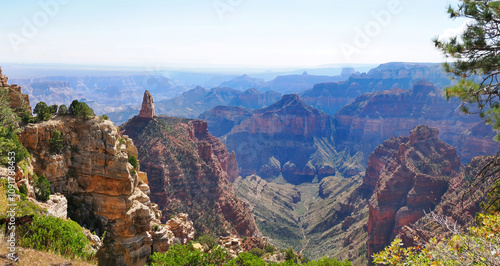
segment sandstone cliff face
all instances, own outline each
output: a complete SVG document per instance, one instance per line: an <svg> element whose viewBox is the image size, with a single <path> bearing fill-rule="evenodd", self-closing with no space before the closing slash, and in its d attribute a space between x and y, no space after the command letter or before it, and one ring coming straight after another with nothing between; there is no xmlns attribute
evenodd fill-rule
<svg viewBox="0 0 500 266"><path fill-rule="evenodd" d="M133 173L133 167L128 162L128 157L132 155L137 156L137 151L130 139L120 137L116 127L109 121L103 121L98 118L85 120L68 117L58 117L52 120L35 124L27 124L19 134L19 139L32 155L33 172L39 175L44 174L51 184L51 192L64 194L68 200L68 216L83 226L99 234L107 232L103 247L99 251L98 255L100 265L143 265L151 253L151 247L153 243L151 236L151 223L159 224L157 218L159 214L147 195L149 188L142 172ZM49 152L51 134L56 130L62 132L64 148L62 154L53 154Z"/></svg>
<svg viewBox="0 0 500 266"><path fill-rule="evenodd" d="M340 160L334 147L333 132L333 123L331 117L324 113L307 105L300 100L297 94L284 95L281 100L268 107L253 111L231 107L217 107L199 116L208 120L209 130L224 135L221 137L229 149L235 151L240 171L243 176L254 174L267 178L276 176L282 173L287 180L292 183L300 183L311 180L317 175L322 177L334 174L337 164Z"/></svg>
<svg viewBox="0 0 500 266"><path fill-rule="evenodd" d="M346 149L363 152L364 162L368 162L368 156L377 146L387 139L394 136L403 136L414 127L420 124L424 124L439 129L441 139L456 148L463 161L468 162L473 157L479 155L492 155L498 150L498 144L494 142L490 136L492 131L491 126L486 126L478 117L462 114L458 109L459 103L453 100L447 101L442 95L442 91L436 88L432 83L421 81L415 84L411 90L393 89L386 91L365 94L356 99L353 103L342 108L335 116L336 139L339 150ZM471 127L475 129L471 135Z"/></svg>
<svg viewBox="0 0 500 266"><path fill-rule="evenodd" d="M148 174L152 201L158 204L163 213L163 221L167 217L178 212L188 213L194 223L194 227L199 235L207 234L226 235L233 233L244 236L250 236L258 234L258 230L252 217L246 205L235 197L230 179L234 179L238 176L236 163L233 156L229 153L222 142L208 133L207 124L201 120L190 121L186 119L161 116L150 120L146 120L135 117L121 127L123 133L131 137L137 145L141 162L141 168Z"/></svg>
<svg viewBox="0 0 500 266"><path fill-rule="evenodd" d="M404 226L415 222L423 216L425 211L432 210L442 199L443 195L447 190L452 179L458 177L461 169L461 163L455 149L437 138L439 130L421 125L412 130L409 137L392 138L386 141L375 150L370 157L369 163L362 187L368 190L374 191L369 201L368 240L368 256L383 249L401 230Z"/></svg>

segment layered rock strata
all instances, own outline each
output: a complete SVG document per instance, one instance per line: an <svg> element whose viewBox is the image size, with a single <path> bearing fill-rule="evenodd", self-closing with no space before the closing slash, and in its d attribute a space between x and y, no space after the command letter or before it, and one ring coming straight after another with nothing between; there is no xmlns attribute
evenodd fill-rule
<svg viewBox="0 0 500 266"><path fill-rule="evenodd" d="M32 155L33 172L39 175L44 174L50 182L52 193L62 193L68 200L68 216L81 225L99 234L107 232L103 247L98 251L99 264L106 265L143 265L151 254L151 249L153 242L151 235L151 223L159 224L157 217L159 213L155 204L152 204L148 196L149 187L144 181L145 177L143 173L133 167L128 161L129 156L137 156L137 150L130 139L120 136L117 129L112 122L96 118L85 120L69 117L59 117L53 120L34 124L26 125L19 134L19 139ZM55 130L61 131L64 148L60 154L50 153L50 143L51 135Z"/></svg>
<svg viewBox="0 0 500 266"><path fill-rule="evenodd" d="M443 195L448 189L451 180L458 177L461 170L460 158L454 148L437 138L439 130L421 125L412 130L409 137L394 137L386 141L375 150L370 156L369 163L362 186L367 192L374 191L369 201L368 237L368 258L374 253L381 250L399 233L404 226L414 223L424 215L424 211L431 211L442 199Z"/></svg>

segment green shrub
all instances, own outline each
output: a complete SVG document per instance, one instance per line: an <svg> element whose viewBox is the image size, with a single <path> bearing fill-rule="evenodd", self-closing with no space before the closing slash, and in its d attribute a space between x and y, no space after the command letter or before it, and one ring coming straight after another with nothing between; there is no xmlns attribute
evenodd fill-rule
<svg viewBox="0 0 500 266"><path fill-rule="evenodd" d="M265 248L265 251L268 253L274 253L275 249L275 247L271 245L267 245Z"/></svg>
<svg viewBox="0 0 500 266"><path fill-rule="evenodd" d="M211 235L204 235L200 237L197 240L200 244L205 245L210 249L211 249L217 246L218 245L217 241L215 237Z"/></svg>
<svg viewBox="0 0 500 266"><path fill-rule="evenodd" d="M230 260L230 256L225 249L218 247L208 253L204 253L199 250L195 250L192 245L192 242L185 245L173 245L165 254L159 253L154 253L150 258L151 262L151 266L163 265L170 266L180 266L203 265L221 265Z"/></svg>
<svg viewBox="0 0 500 266"><path fill-rule="evenodd" d="M109 117L105 114L104 114L100 117L105 120L109 120Z"/></svg>
<svg viewBox="0 0 500 266"><path fill-rule="evenodd" d="M289 248L285 251L285 260L290 261L297 262L297 257L292 248L291 247Z"/></svg>
<svg viewBox="0 0 500 266"><path fill-rule="evenodd" d="M42 102L38 102L34 109L33 113L37 115L37 121L47 121L51 119L52 115L52 113L51 108L46 105L46 103Z"/></svg>
<svg viewBox="0 0 500 266"><path fill-rule="evenodd" d="M17 130L13 127L0 127L0 164L6 165L13 160L9 160L10 151L15 153L14 157L15 161L15 165L19 163L29 156L27 149L22 145L16 133Z"/></svg>
<svg viewBox="0 0 500 266"><path fill-rule="evenodd" d="M27 195L28 191L26 186L23 184L19 186L19 192L21 196L22 201L23 200L26 200L27 199Z"/></svg>
<svg viewBox="0 0 500 266"><path fill-rule="evenodd" d="M74 100L71 104L68 110L69 114L73 116L76 116L81 117L85 119L87 119L95 115L94 111L84 102L79 102L78 100Z"/></svg>
<svg viewBox="0 0 500 266"><path fill-rule="evenodd" d="M56 104L52 105L49 107L49 108L52 115L56 115L58 110L58 105Z"/></svg>
<svg viewBox="0 0 500 266"><path fill-rule="evenodd" d="M45 201L49 199L50 197L50 183L43 174L40 177L34 176L35 181L34 182L34 187L36 199L40 201Z"/></svg>
<svg viewBox="0 0 500 266"><path fill-rule="evenodd" d="M136 157L133 155L129 157L128 160L130 164L135 168L133 169L137 169L138 165L138 161Z"/></svg>
<svg viewBox="0 0 500 266"><path fill-rule="evenodd" d="M36 215L31 225L27 225L19 227L19 232L15 235L21 237L18 241L19 245L25 247L45 251L50 251L69 258L78 258L89 261L94 259L95 254L91 248L91 243L85 235L82 228L76 222L69 220L63 220L59 218L47 216L40 216Z"/></svg>
<svg viewBox="0 0 500 266"><path fill-rule="evenodd" d="M62 116L67 114L68 113L68 109L66 105L61 105L58 110L58 113L57 114Z"/></svg>
<svg viewBox="0 0 500 266"><path fill-rule="evenodd" d="M62 133L56 129L55 129L52 134L50 141L50 151L57 154L61 153L62 150L64 146L63 145Z"/></svg>
<svg viewBox="0 0 500 266"><path fill-rule="evenodd" d="M248 252L242 252L235 258L230 261L227 265L234 266L264 266L267 264L262 259Z"/></svg>
<svg viewBox="0 0 500 266"><path fill-rule="evenodd" d="M159 229L161 229L159 225L155 224L153 227L153 231L156 232L161 230Z"/></svg>
<svg viewBox="0 0 500 266"><path fill-rule="evenodd" d="M249 250L249 254L250 253L258 257L262 257L265 253L265 251L259 248L251 248L253 249Z"/></svg>
<svg viewBox="0 0 500 266"><path fill-rule="evenodd" d="M32 113L26 112L24 114L23 112L21 119L22 117L22 122L26 124L35 122L37 120L30 114Z"/></svg>
<svg viewBox="0 0 500 266"><path fill-rule="evenodd" d="M25 189L27 190L25 186L21 185L18 190L14 188L15 192L15 194L21 195L21 201L17 202L16 203L16 216L35 215L37 214L42 215L46 213L47 211L36 204L27 200L25 195L21 192ZM4 195L1 196L7 196L9 182L5 179L0 179L0 185L3 189ZM0 219L6 217L8 213L0 213Z"/></svg>

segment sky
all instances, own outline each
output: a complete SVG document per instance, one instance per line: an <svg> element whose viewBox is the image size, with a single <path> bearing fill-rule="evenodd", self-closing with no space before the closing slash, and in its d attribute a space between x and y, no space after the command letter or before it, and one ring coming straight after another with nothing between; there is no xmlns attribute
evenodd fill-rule
<svg viewBox="0 0 500 266"><path fill-rule="evenodd" d="M19 0L1 2L2 17L0 21L0 63L92 65L113 66L133 66L151 69L160 68L194 68L209 67L270 68L316 67L333 65L338 66L352 64L376 64L388 62L442 62L446 59L433 45L431 38L438 36L451 36L459 33L465 24L465 20L451 20L446 13L447 5L457 6L458 1L446 0L349 0L148 0L144 1L114 0Z"/></svg>

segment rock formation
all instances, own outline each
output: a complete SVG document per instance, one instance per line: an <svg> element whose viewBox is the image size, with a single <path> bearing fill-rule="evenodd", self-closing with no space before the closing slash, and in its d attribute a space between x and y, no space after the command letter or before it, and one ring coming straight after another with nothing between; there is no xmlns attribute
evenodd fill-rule
<svg viewBox="0 0 500 266"><path fill-rule="evenodd" d="M222 235L235 234L243 236L251 236L259 234L258 230L247 206L241 201L235 197L232 186L229 180L238 176L237 167L234 156L229 153L221 141L208 133L207 124L200 120L190 121L186 119L160 116L150 120L146 120L136 117L132 119L121 127L122 133L131 137L137 145L142 168L148 175L152 201L158 204L163 213L162 220L166 221L169 216L181 212L187 213L194 223L194 227L198 235L209 234Z"/></svg>
<svg viewBox="0 0 500 266"><path fill-rule="evenodd" d="M155 112L154 100L152 96L147 89L144 93L143 101L142 104L142 108L139 114L139 117L149 119L153 119Z"/></svg>
<svg viewBox="0 0 500 266"><path fill-rule="evenodd" d="M8 77L4 76L0 67L0 88L3 88L2 93L6 92L5 93L9 96L8 100L10 107L16 111L20 116L25 113L31 113L31 109L29 96L26 94L22 94L21 87L14 84L9 86L8 81Z"/></svg>
<svg viewBox="0 0 500 266"><path fill-rule="evenodd" d="M180 213L166 222L165 225L158 225L153 228L153 252L162 252L166 250L171 246L175 244L185 244L194 238L195 234L195 230L193 226L193 222L188 219L188 214Z"/></svg>
<svg viewBox="0 0 500 266"><path fill-rule="evenodd" d="M452 179L458 177L461 169L461 163L455 149L437 138L439 130L421 125L412 130L409 137L394 137L386 141L375 150L370 157L362 187L373 193L369 201L368 240L368 256L383 249L401 230L405 225L412 224L424 216L424 211L432 210L442 199L443 195L447 190Z"/></svg>
<svg viewBox="0 0 500 266"><path fill-rule="evenodd" d="M362 153L364 163L368 163L368 156L375 148L388 138L395 136L403 136L415 126L422 124L439 129L441 139L456 148L464 163L470 161L474 156L495 154L498 150L498 144L492 140L492 127L484 124L478 117L464 114L459 111L459 103L455 100L447 101L442 95L442 91L438 89L431 83L424 81L419 81L409 90L397 89L365 94L359 97L351 104L344 107L336 113L334 120L336 132L337 150L348 149L351 153L358 152Z"/></svg>
<svg viewBox="0 0 500 266"><path fill-rule="evenodd" d="M127 161L130 155L138 156L137 150L130 139L121 137L112 122L96 118L85 120L69 117L59 117L53 120L34 124L26 125L19 134L19 139L32 155L33 172L39 175L44 174L51 184L51 191L63 194L68 200L68 216L81 225L99 234L107 232L103 246L98 252L99 264L106 265L143 265L150 255L153 242L151 235L151 224L160 224L157 219L159 215L156 205L152 204L147 194L149 190L145 174L136 169ZM64 148L61 154L54 154L50 152L50 141L51 135L56 129L62 133Z"/></svg>
<svg viewBox="0 0 500 266"><path fill-rule="evenodd" d="M282 173L288 182L299 183L311 180L317 175L322 177L334 174L338 157L334 147L333 135L334 131L332 119L326 114L303 103L297 94L284 95L281 100L268 107L253 111L235 107L217 107L199 116L208 119L209 130L224 135L222 139L230 150L235 151L240 173L244 176L255 174L264 177L273 177Z"/></svg>

